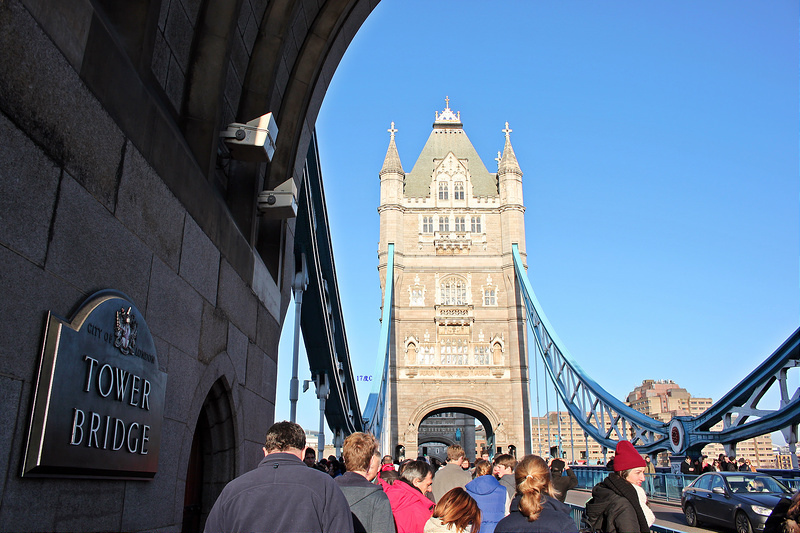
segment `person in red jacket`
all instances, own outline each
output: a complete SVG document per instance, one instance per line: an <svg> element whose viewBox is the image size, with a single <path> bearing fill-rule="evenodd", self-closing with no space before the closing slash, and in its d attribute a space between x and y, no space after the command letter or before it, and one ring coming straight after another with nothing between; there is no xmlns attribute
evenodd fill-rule
<svg viewBox="0 0 800 533"><path fill-rule="evenodd" d="M382 484L389 499L397 528L397 533L423 533L425 524L433 513L434 503L426 496L431 490L433 476L429 465L423 461L411 461L406 463L399 474L400 478L390 485Z"/></svg>

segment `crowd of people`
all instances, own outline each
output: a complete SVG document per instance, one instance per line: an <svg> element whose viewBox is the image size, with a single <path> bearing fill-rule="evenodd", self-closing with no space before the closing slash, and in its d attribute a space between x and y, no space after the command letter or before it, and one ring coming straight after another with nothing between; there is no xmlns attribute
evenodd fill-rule
<svg viewBox="0 0 800 533"><path fill-rule="evenodd" d="M736 458L720 454L718 459L708 462L708 456L704 455L701 458L693 459L687 456L685 460L681 463L681 473L685 475L699 475L707 472L720 471L749 471L756 472L757 470L750 460L740 457L737 462Z"/></svg>
<svg viewBox="0 0 800 533"><path fill-rule="evenodd" d="M341 458L331 457L317 461L314 451L306 448L305 433L299 425L287 421L275 423L268 431L263 449L264 457L257 468L238 477L225 486L208 515L205 532L363 533L578 533L578 526L564 500L568 491L577 485L577 477L562 459L547 460L535 455L527 455L518 461L512 455L500 454L491 459L486 453L471 466L462 447L457 445L448 446L445 464L422 457L395 463L390 455L381 457L378 442L371 434L353 433L344 440ZM620 441L616 447L614 461L606 478L594 487L581 521L581 532L648 532L656 519L641 484L652 467L628 441ZM783 533L800 533L793 529Z"/></svg>

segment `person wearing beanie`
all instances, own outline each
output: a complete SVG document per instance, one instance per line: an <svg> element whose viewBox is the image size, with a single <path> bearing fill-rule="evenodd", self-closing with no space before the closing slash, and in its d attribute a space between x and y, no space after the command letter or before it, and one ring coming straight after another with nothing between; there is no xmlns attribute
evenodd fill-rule
<svg viewBox="0 0 800 533"><path fill-rule="evenodd" d="M583 519L587 528L592 532L601 531L607 533L648 533L655 520L655 516L648 506L646 494L641 486L645 477L646 462L629 441L619 441L615 449L614 471L592 489L592 497L586 504Z"/></svg>
<svg viewBox="0 0 800 533"><path fill-rule="evenodd" d="M577 477L570 467L561 459L556 458L550 462L551 482L554 489L556 498L561 502L565 502L567 492L578 485L578 481Z"/></svg>

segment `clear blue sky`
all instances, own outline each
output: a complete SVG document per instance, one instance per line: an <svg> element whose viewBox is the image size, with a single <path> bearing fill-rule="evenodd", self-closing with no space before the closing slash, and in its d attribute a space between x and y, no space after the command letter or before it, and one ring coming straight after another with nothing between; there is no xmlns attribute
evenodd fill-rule
<svg viewBox="0 0 800 533"><path fill-rule="evenodd" d="M358 32L334 76L316 124L339 283L354 374L371 375L377 350L381 296L377 270L379 173L388 146L390 121L396 122L398 150L406 173L412 168L448 95L452 110L460 112L465 131L489 170L496 171L495 156L503 146L503 123L510 123L512 143L523 171L529 278L550 322L580 365L609 392L622 399L645 379L673 379L695 396L720 399L799 326L798 61L798 4L795 0L751 1L480 1L382 0ZM293 317L290 309L281 343L276 420L287 418ZM318 426L318 406L312 387L299 404L298 421L310 429ZM358 387L362 410L370 388L368 383ZM309 378L303 356L301 379Z"/></svg>

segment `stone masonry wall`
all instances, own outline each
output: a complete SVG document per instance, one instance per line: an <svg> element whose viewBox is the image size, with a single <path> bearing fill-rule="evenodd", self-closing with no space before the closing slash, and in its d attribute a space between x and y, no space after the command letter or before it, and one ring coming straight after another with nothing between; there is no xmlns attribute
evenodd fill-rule
<svg viewBox="0 0 800 533"><path fill-rule="evenodd" d="M237 439L237 475L257 465L264 433L273 419L280 315L278 306L267 306L240 276L81 81L77 73L18 1L0 3L0 134L0 285L3 297L0 312L0 396L3 405L0 444L3 456L0 480L0 530L64 531L69 530L179 530L187 463L198 414L213 383L221 379L229 390ZM158 474L153 481L103 481L20 478L20 471L47 310L67 319L90 294L109 287L126 293L144 315L155 338L161 370L168 374Z"/></svg>

